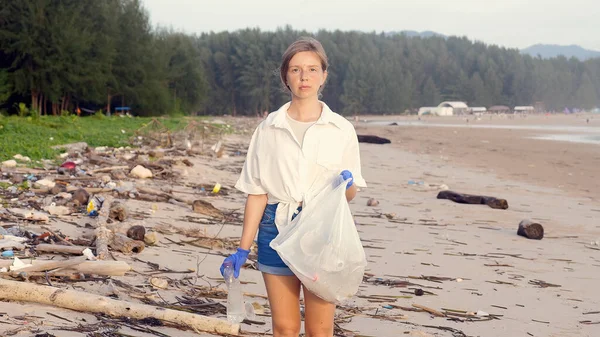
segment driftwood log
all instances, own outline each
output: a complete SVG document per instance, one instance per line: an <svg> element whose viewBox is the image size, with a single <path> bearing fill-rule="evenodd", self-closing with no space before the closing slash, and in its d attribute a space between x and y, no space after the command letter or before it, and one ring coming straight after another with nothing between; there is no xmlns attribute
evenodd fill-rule
<svg viewBox="0 0 600 337"><path fill-rule="evenodd" d="M8 240L0 240L0 250L10 250L8 249L17 250L21 250L25 249L25 246L21 243L16 242Z"/></svg>
<svg viewBox="0 0 600 337"><path fill-rule="evenodd" d="M90 275L115 276L124 276L126 272L131 271L131 266L123 261L85 261L77 264L60 270L66 272L80 273ZM43 271L50 270L57 267L54 260L30 260L32 261L22 260L25 263L29 263L35 266L41 266L37 269ZM0 260L0 268L9 268L13 262L12 260Z"/></svg>
<svg viewBox="0 0 600 337"><path fill-rule="evenodd" d="M84 312L102 313L115 317L129 317L139 319L144 319L150 317L178 326L211 333L231 335L239 335L239 325L230 323L224 320L191 313L136 303L111 299L107 297L92 294L85 292L40 285L29 283L0 279L0 300L7 301L23 301L51 305L63 308Z"/></svg>
<svg viewBox="0 0 600 337"><path fill-rule="evenodd" d="M71 246L51 244L39 244L34 248L38 252L61 253L77 255L81 255L84 250L90 247L82 246Z"/></svg>
<svg viewBox="0 0 600 337"><path fill-rule="evenodd" d="M487 205L492 208L497 209L508 209L508 202L504 199L499 199L494 197L475 195L464 194L446 190L438 193L437 199L446 199L451 200L457 203L468 204L483 204Z"/></svg>
<svg viewBox="0 0 600 337"><path fill-rule="evenodd" d="M392 142L388 139L372 135L357 135L359 143L363 143L382 144L387 144Z"/></svg>
<svg viewBox="0 0 600 337"><path fill-rule="evenodd" d="M113 233L106 227L110 208L110 206L114 200L112 196L108 195L105 199L98 213L96 220L96 228L95 232L96 238L96 255L99 260L103 260L109 256L109 252L108 247L112 239Z"/></svg>
<svg viewBox="0 0 600 337"><path fill-rule="evenodd" d="M25 272L35 272L46 271L50 270L57 269L69 268L74 267L86 261L88 257L84 256L79 256L71 259L55 261L56 260L51 260L44 264L32 264L23 268L11 272L16 275Z"/></svg>
<svg viewBox="0 0 600 337"><path fill-rule="evenodd" d="M544 235L544 229L542 225L538 223L533 222L527 219L523 219L519 224L517 234L521 236L525 237L529 239L541 240Z"/></svg>
<svg viewBox="0 0 600 337"><path fill-rule="evenodd" d="M117 250L121 252L126 254L135 253L140 253L146 247L143 241L134 240L120 233L113 233L113 235L109 245L112 249Z"/></svg>
<svg viewBox="0 0 600 337"><path fill-rule="evenodd" d="M136 186L136 188L140 194L144 194L158 196L167 199L172 199L185 203L191 206L193 202L184 198L181 198L173 195L173 194L158 190L146 187L138 186Z"/></svg>
<svg viewBox="0 0 600 337"><path fill-rule="evenodd" d="M109 254L109 247L120 252L128 254L141 252L145 246L143 241L132 240L125 235L117 233L117 229L111 228L115 226L108 226L107 221L109 217L110 210L114 201L113 196L107 196L104 201L96 221L96 228L95 232L96 236L96 255L99 260L104 260Z"/></svg>

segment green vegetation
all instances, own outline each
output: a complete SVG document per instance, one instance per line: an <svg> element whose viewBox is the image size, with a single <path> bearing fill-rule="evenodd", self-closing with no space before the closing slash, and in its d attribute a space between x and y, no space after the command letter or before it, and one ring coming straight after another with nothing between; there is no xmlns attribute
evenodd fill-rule
<svg viewBox="0 0 600 337"><path fill-rule="evenodd" d="M153 118L140 118L98 117L80 118L76 116L62 116L58 117L46 116L25 118L15 116L11 117L0 117L0 161L11 159L16 153L29 157L33 160L46 159L53 159L60 151L51 149L51 146L83 141L94 147L99 146L105 146L118 147L130 145L131 138L135 135L135 131L151 122ZM182 118L161 118L160 122L167 128L172 131L184 129L189 120Z"/></svg>
<svg viewBox="0 0 600 337"><path fill-rule="evenodd" d="M149 22L148 14L142 7L140 0L0 0L0 87L0 108L16 109L14 105L24 101L33 113L44 115L59 115L62 110L75 111L79 106L95 110L102 109L109 112L123 103L139 115L160 115L181 110L190 113L198 110L202 105L207 90L199 50L194 47L194 39L183 34L161 29L153 29Z"/></svg>

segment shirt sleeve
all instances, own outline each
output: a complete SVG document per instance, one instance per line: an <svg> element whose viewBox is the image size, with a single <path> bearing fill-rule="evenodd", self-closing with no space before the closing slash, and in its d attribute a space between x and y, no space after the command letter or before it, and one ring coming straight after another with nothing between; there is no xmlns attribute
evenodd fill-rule
<svg viewBox="0 0 600 337"><path fill-rule="evenodd" d="M354 179L354 183L359 187L367 187L366 181L364 179L362 175L360 155L359 146L357 135L354 127L350 127L350 136L345 149L343 159L343 167L348 170L352 173Z"/></svg>
<svg viewBox="0 0 600 337"><path fill-rule="evenodd" d="M255 131L252 137L248 150L245 162L240 176L235 186L235 188L247 194L268 194L261 184L260 175L259 159L258 155L260 139L260 125Z"/></svg>

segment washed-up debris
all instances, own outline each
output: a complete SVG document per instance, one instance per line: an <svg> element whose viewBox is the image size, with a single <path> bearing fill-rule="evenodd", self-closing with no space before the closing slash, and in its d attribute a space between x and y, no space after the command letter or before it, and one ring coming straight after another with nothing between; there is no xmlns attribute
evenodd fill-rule
<svg viewBox="0 0 600 337"><path fill-rule="evenodd" d="M154 287L160 289L167 289L168 287L168 282L166 279L157 277L152 277L149 279L149 283Z"/></svg>
<svg viewBox="0 0 600 337"><path fill-rule="evenodd" d="M15 281L0 279L0 299L6 300L32 302L49 305L53 305L67 309L106 314L115 317L126 316L141 319L152 317L186 329L196 329L200 331L213 332L224 334L237 335L239 331L239 325L229 323L223 320L170 309L159 310L155 307L149 305L116 300L101 296L79 291L39 285Z"/></svg>
<svg viewBox="0 0 600 337"><path fill-rule="evenodd" d="M42 179L37 181L33 184L34 189L35 188L45 188L50 189L54 187L55 187L56 183L53 181L49 179Z"/></svg>
<svg viewBox="0 0 600 337"><path fill-rule="evenodd" d="M140 165L136 165L130 172L130 176L141 179L151 178L153 176L152 171Z"/></svg>
<svg viewBox="0 0 600 337"><path fill-rule="evenodd" d="M1 163L1 167L4 168L16 168L17 164L17 161L15 160L6 160Z"/></svg>
<svg viewBox="0 0 600 337"><path fill-rule="evenodd" d="M123 203L116 201L110 205L109 216L110 219L114 219L122 222L126 220L128 212L127 209ZM143 239L143 234L142 237Z"/></svg>
<svg viewBox="0 0 600 337"><path fill-rule="evenodd" d="M376 136L372 135L357 135L359 143L383 144L388 144L392 142L389 139Z"/></svg>
<svg viewBox="0 0 600 337"><path fill-rule="evenodd" d="M31 160L30 158L26 156L22 156L21 154L17 154L13 156L14 159L23 162L31 162Z"/></svg>
<svg viewBox="0 0 600 337"><path fill-rule="evenodd" d="M89 204L88 203L89 197L89 193L84 189L82 188L78 188L73 194L72 200L76 202L76 206L85 205Z"/></svg>
<svg viewBox="0 0 600 337"><path fill-rule="evenodd" d="M192 206L193 212L209 216L220 219L222 219L224 216L223 212L215 207L210 203L203 200L194 200Z"/></svg>
<svg viewBox="0 0 600 337"><path fill-rule="evenodd" d="M69 152L70 153L82 153L86 151L88 147L88 144L84 142L76 142L78 143L74 143L59 145L52 146L52 149L65 150Z"/></svg>
<svg viewBox="0 0 600 337"><path fill-rule="evenodd" d="M536 286L541 288L556 287L561 287L561 285L554 284L545 282L546 281L538 280L531 280L530 279L529 284L536 285Z"/></svg>
<svg viewBox="0 0 600 337"><path fill-rule="evenodd" d="M153 216L158 207L147 205L151 212L145 212L142 200L152 198L158 202L165 202L164 208L169 211L173 209L172 205L186 206L177 220L187 221L187 217L205 220L207 225L223 224L223 220L239 225L242 219L239 210L222 211L205 200L193 201L202 198L224 198L230 193L231 188L214 181L177 184L174 178L187 173L171 169L175 165L193 167L192 157L197 154L210 157L225 158L232 154L242 156L241 145L228 144L222 139L215 140L210 130L205 140L210 145L220 140L217 151L205 152L198 147L198 141L190 138L190 151L182 150L179 135L172 135L170 148L119 148L102 147L90 148L86 143L66 145L58 165L50 161L45 161L43 170L29 168L21 164L27 160L18 156L14 168L9 169L4 165L0 177L0 220L7 229L0 228L0 250L5 250L0 261L0 278L24 284L32 292L37 292L31 287L39 283L56 286L53 291L68 289L63 285L86 281L86 295L94 294L88 287L97 284L103 294L108 286L110 297L123 298L124 292L149 304L157 289L164 291L185 291L201 276L196 269L173 270L165 266L146 271L135 269L135 273L153 277L144 285L127 285L133 280L119 281L111 276L133 277L132 266L123 260L136 261L135 256L119 254L134 254L160 243L168 245L180 254L192 254L196 247L221 248L223 252L206 252L220 256L240 245L238 240L222 239L206 233L203 228L188 232L179 231L182 235L191 234L187 237L163 238L155 227L162 215L150 220L151 225L131 223L131 219L144 220ZM224 306L220 303L186 295L178 298L178 302L166 304L161 300L156 305L155 311L160 313L166 308L198 313L206 315L225 314ZM87 307L82 310L94 312L95 303L103 302L105 297L94 298L77 295ZM188 324L166 319L169 325L187 328L197 323ZM191 274L179 280L161 275L166 273ZM199 320L208 321L220 326L223 320L199 316ZM140 134L142 144L147 144L152 134ZM256 250L253 246L254 251L245 267L251 267ZM131 308L139 304L123 301L123 307ZM21 300L5 296L0 290L0 300ZM70 225L78 227L76 231L65 229ZM147 174L136 175L135 168ZM263 322L245 322L255 324L266 324ZM40 303L35 299L22 299ZM180 247L171 246L175 241ZM15 224L10 229L6 224ZM58 295L54 300L62 301ZM155 263L148 261L148 267ZM130 204L129 199L137 200ZM3 283L0 288L6 289Z"/></svg>
<svg viewBox="0 0 600 337"><path fill-rule="evenodd" d="M497 209L508 209L508 202L504 199L500 199L492 197L477 195L464 194L451 191L442 191L437 194L437 199L446 199L451 200L457 203L468 204L483 204L487 205L492 208Z"/></svg>
<svg viewBox="0 0 600 337"><path fill-rule="evenodd" d="M527 219L523 219L519 224L517 234L521 236L525 237L529 239L541 240L544 236L544 229L542 225L536 222Z"/></svg>
<svg viewBox="0 0 600 337"><path fill-rule="evenodd" d="M139 225L138 225L130 227L127 231L127 237L132 238L130 239L136 240L145 241L146 231L144 227Z"/></svg>
<svg viewBox="0 0 600 337"><path fill-rule="evenodd" d="M143 240L145 244L151 246L157 244L159 241L158 235L157 233L153 231L149 231L144 235Z"/></svg>
<svg viewBox="0 0 600 337"><path fill-rule="evenodd" d="M379 201L373 198L369 198L367 202L367 206L374 207L378 206L379 205Z"/></svg>
<svg viewBox="0 0 600 337"><path fill-rule="evenodd" d="M68 215L72 213L72 211L70 208L63 206L50 205L43 208L46 211L51 215L55 215L60 216Z"/></svg>

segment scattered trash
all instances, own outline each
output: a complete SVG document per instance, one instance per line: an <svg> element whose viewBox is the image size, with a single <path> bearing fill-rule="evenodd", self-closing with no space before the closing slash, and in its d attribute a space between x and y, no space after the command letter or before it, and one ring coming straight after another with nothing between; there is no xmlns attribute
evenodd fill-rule
<svg viewBox="0 0 600 337"><path fill-rule="evenodd" d="M150 278L149 283L154 287L160 289L167 289L168 287L168 281L162 278L155 277L151 277L153 278Z"/></svg>
<svg viewBox="0 0 600 337"><path fill-rule="evenodd" d="M145 244L150 246L154 245L159 242L158 234L157 233L153 231L149 231L144 235L143 240L145 243Z"/></svg>
<svg viewBox="0 0 600 337"><path fill-rule="evenodd" d="M13 156L14 159L19 161L26 162L31 162L31 160L30 158L26 156L22 156L21 154L15 154L17 155Z"/></svg>
<svg viewBox="0 0 600 337"><path fill-rule="evenodd" d="M52 146L52 149L67 150L68 152L75 153L81 153L85 152L88 147L88 144L84 142L80 142L76 143L66 144Z"/></svg>
<svg viewBox="0 0 600 337"><path fill-rule="evenodd" d="M1 165L2 168L14 168L18 165L17 164L16 160L5 160L7 161L3 161Z"/></svg>
<svg viewBox="0 0 600 337"><path fill-rule="evenodd" d="M98 214L99 209L101 209L104 201L104 197L96 195L94 195L90 200L87 205L86 211L88 216L97 216Z"/></svg>
<svg viewBox="0 0 600 337"><path fill-rule="evenodd" d="M51 215L62 216L71 214L72 212L70 208L63 206L49 205L51 206L44 207L44 210L48 212Z"/></svg>
<svg viewBox="0 0 600 337"><path fill-rule="evenodd" d="M139 164L130 171L130 175L135 178L144 179L153 177L152 171L140 165Z"/></svg>
<svg viewBox="0 0 600 337"><path fill-rule="evenodd" d="M245 308L243 295L239 279L234 277L233 263L231 262L225 265L224 274L224 278L228 293L227 298L227 319L230 323L239 324L244 320L245 316Z"/></svg>
<svg viewBox="0 0 600 337"><path fill-rule="evenodd" d="M14 254L13 250L6 250L4 251L3 251L1 255L3 256L1 257L13 257L14 255Z"/></svg>
<svg viewBox="0 0 600 337"><path fill-rule="evenodd" d="M221 185L218 183L216 183L212 191L212 192L216 194L217 192L218 194L221 188Z"/></svg>
<svg viewBox="0 0 600 337"><path fill-rule="evenodd" d="M44 179L36 181L33 185L34 187L35 188L45 188L50 189L54 187L55 187L56 183L53 181L49 179Z"/></svg>

